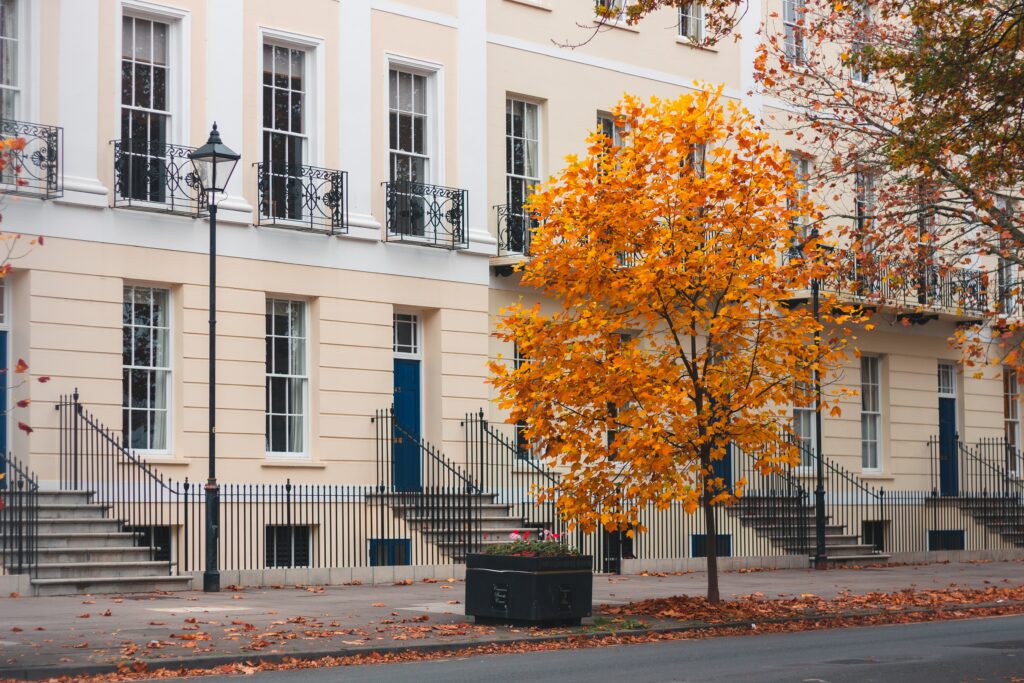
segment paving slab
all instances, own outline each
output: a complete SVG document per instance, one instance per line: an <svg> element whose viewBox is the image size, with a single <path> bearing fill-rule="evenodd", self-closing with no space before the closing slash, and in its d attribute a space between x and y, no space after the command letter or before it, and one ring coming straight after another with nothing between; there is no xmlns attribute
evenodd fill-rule
<svg viewBox="0 0 1024 683"><path fill-rule="evenodd" d="M568 631L477 625L463 613L464 583L454 578L420 581L396 585L315 587L245 588L212 594L193 592L150 594L0 598L0 677L40 677L57 673L83 673L107 670L119 663L143 661L152 665L183 661L199 666L250 657L327 654L418 646L445 646L546 637ZM846 590L855 594L906 589L939 589L953 585L975 588L1024 585L1024 561L873 567L859 569L748 571L726 572L720 576L723 597L763 593L767 599L811 593L828 598ZM705 592L706 574L697 572L667 575L594 576L594 604L621 604L642 599ZM602 627L596 607L597 622L585 619L584 631Z"/></svg>

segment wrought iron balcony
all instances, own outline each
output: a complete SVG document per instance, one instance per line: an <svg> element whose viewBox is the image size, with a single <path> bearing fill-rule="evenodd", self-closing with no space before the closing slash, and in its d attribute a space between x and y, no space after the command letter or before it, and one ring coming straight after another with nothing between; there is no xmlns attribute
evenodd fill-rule
<svg viewBox="0 0 1024 683"><path fill-rule="evenodd" d="M258 187L258 225L321 232L327 234L346 234L348 230L348 172L316 167L275 162L261 162L256 164Z"/></svg>
<svg viewBox="0 0 1024 683"><path fill-rule="evenodd" d="M0 175L0 188L5 193L49 199L63 196L63 128L11 120L0 120L0 139L20 138L25 144L9 151L8 165Z"/></svg>
<svg viewBox="0 0 1024 683"><path fill-rule="evenodd" d="M509 204L495 206L497 217L497 226L498 256L530 255L530 245L532 229L536 227L537 223L523 207Z"/></svg>
<svg viewBox="0 0 1024 683"><path fill-rule="evenodd" d="M407 242L433 247L455 250L468 248L467 211L468 194L466 190L406 181L385 182L386 236L387 241Z"/></svg>
<svg viewBox="0 0 1024 683"><path fill-rule="evenodd" d="M837 266L830 275L821 282L821 290L835 294L908 309L926 309L958 315L979 315L985 312L989 302L986 277L983 272L969 268L955 267L943 269L936 265L909 260L883 264L877 256L869 255L858 256L850 250L836 249L831 252L838 261Z"/></svg>
<svg viewBox="0 0 1024 683"><path fill-rule="evenodd" d="M155 141L137 140L113 140L115 177L114 192L114 207L199 217L207 214L207 201L188 157L196 148Z"/></svg>

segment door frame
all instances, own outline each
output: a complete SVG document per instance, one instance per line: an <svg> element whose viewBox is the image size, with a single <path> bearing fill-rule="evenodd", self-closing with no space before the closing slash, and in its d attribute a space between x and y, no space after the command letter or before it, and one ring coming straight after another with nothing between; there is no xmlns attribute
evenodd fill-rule
<svg viewBox="0 0 1024 683"><path fill-rule="evenodd" d="M939 360L937 367L937 408L939 412L938 428L939 434L939 483L940 495L955 495L959 489L959 449L960 409L959 400L957 364L951 361ZM942 438L942 422L941 403L943 399L953 400L953 449L950 466L955 471L956 489L953 493L944 493L943 480L942 451L943 447ZM943 391L940 379L943 366L950 368L951 382L951 391Z"/></svg>
<svg viewBox="0 0 1024 683"><path fill-rule="evenodd" d="M419 375L420 397L419 414L421 429L421 438L423 438L423 428L425 424L425 403L423 399L425 392L425 378L423 356L423 349L424 331L423 316L422 311L395 306L393 310L393 321L392 325L393 333L392 359L419 360ZM410 315L416 317L416 344L414 352L405 352L395 351L394 328L394 315ZM394 378L391 386L394 386Z"/></svg>

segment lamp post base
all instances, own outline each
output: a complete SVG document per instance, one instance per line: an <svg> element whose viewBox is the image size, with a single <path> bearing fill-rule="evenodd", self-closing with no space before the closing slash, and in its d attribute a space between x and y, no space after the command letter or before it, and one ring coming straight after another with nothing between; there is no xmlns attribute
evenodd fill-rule
<svg viewBox="0 0 1024 683"><path fill-rule="evenodd" d="M220 592L220 575L219 571L205 571L203 575L203 592Z"/></svg>

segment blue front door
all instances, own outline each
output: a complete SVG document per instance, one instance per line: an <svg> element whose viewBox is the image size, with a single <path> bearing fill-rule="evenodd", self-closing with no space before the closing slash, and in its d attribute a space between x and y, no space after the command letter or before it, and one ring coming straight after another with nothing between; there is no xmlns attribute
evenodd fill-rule
<svg viewBox="0 0 1024 683"><path fill-rule="evenodd" d="M949 397L939 397L939 461L940 495L950 496L958 494L958 437L956 427L956 399Z"/></svg>
<svg viewBox="0 0 1024 683"><path fill-rule="evenodd" d="M730 443L726 448L725 455L719 460L712 461L712 471L713 477L722 479L724 490L732 490L733 481L732 478L732 444Z"/></svg>
<svg viewBox="0 0 1024 683"><path fill-rule="evenodd" d="M420 360L396 358L394 362L394 426L392 459L393 481L396 489L402 491L416 491L421 489L420 447Z"/></svg>

